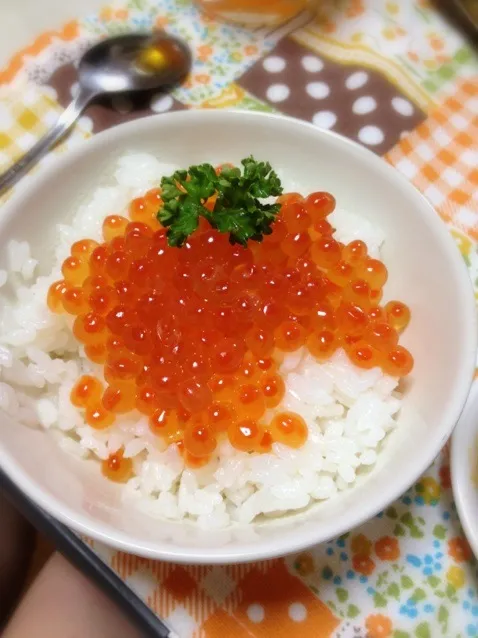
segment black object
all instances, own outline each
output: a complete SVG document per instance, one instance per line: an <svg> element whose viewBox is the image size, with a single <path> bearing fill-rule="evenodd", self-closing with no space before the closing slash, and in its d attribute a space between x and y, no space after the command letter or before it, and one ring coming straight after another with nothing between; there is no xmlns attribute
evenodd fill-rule
<svg viewBox="0 0 478 638"><path fill-rule="evenodd" d="M120 607L145 637L166 638L172 638L174 634L144 603L75 533L52 517L27 498L19 488L0 470L0 488L15 507L35 528L49 538L63 556L73 565L89 578Z"/></svg>
<svg viewBox="0 0 478 638"><path fill-rule="evenodd" d="M442 13L448 20L468 38L470 44L476 48L478 45L478 19L476 18L475 7L478 2L478 0L432 0L434 7Z"/></svg>
<svg viewBox="0 0 478 638"><path fill-rule="evenodd" d="M474 28L476 33L478 30L478 11L476 3L476 0L455 0L455 4L458 8L469 21Z"/></svg>

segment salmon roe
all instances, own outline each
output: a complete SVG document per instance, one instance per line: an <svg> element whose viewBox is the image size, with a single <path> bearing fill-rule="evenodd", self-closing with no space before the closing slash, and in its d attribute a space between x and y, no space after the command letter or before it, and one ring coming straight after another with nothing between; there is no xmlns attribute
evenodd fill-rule
<svg viewBox="0 0 478 638"><path fill-rule="evenodd" d="M168 444L176 444L189 468L203 467L224 438L240 451L262 453L270 451L274 441L298 448L307 440L307 425L297 413L276 412L265 422L267 410L279 410L286 388L278 367L284 355L304 347L320 362L327 361L340 347L359 368L380 367L385 373L399 378L412 372L414 358L399 342L399 336L410 321L410 309L399 300L380 305L388 273L384 263L369 256L366 244L359 239L344 245L333 237L334 230L327 218L335 209L334 197L321 191L304 198L296 192L279 197L281 210L269 236L246 247L230 245L227 236L212 228L204 218L182 248L171 248L156 215L162 204L160 189L153 189L130 203L126 216L113 214L103 220L103 243L85 239L75 242L62 267L63 279L52 283L47 296L49 310L74 316L73 333L92 362L103 366L105 385L92 375L83 375L71 390L71 403L85 411L85 421L94 429L110 428L117 416L135 409L148 418L150 430ZM102 472L113 481L126 481L133 475L133 464L120 450L103 462ZM214 209L215 197L208 199L207 208Z"/></svg>
<svg viewBox="0 0 478 638"><path fill-rule="evenodd" d="M110 455L107 459L102 462L102 473L109 479L115 482L123 483L129 480L133 475L133 463L131 458L125 458L123 455L123 451L122 449Z"/></svg>

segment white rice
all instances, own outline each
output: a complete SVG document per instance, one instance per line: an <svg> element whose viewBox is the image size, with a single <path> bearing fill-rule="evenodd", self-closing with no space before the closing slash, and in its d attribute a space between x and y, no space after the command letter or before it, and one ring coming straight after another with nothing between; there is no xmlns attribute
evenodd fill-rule
<svg viewBox="0 0 478 638"><path fill-rule="evenodd" d="M61 277L61 263L67 257L72 242L87 237L100 240L102 219L113 212L124 214L130 199L158 184L162 175L170 173L178 167L158 163L152 155L136 154L121 157L109 185L99 187L79 210L69 224L58 224L53 269L49 275L35 278L36 260L32 258L28 242L11 242L7 249L8 273L0 270L0 286L10 288L15 293L1 300L0 331L0 410L22 424L52 430L64 451L79 457L103 459L123 446L125 456L134 458L136 476L124 486L124 497L150 516L174 520L189 519L206 528L221 528L236 523L249 523L260 515L273 516L305 508L313 501L328 499L353 485L359 474L374 464L388 433L396 427L396 417L401 405L396 380L383 374L380 369L362 370L352 365L341 350L330 361L320 365L304 349L286 356L280 368L288 391L278 411L284 408L300 413L309 427L308 442L298 451L276 443L271 454L251 455L236 451L226 440L221 443L214 459L205 467L195 471L186 469L175 445L166 449L162 441L150 432L147 418L136 412L118 417L112 427L105 431L97 431L85 424L81 413L68 401L71 387L81 373L90 371L101 377L101 368L89 362L71 334L72 318L52 314L45 305L49 284ZM380 230L352 213L339 210L332 215L337 238L345 242L360 237L368 244L371 254L377 257L384 238Z"/></svg>

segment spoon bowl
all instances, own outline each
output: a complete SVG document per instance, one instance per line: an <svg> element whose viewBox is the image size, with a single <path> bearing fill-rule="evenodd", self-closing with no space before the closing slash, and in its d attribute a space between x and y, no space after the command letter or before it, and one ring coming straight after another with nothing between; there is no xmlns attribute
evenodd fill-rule
<svg viewBox="0 0 478 638"><path fill-rule="evenodd" d="M191 55L188 47L181 41L163 32L153 34L126 34L104 40L95 45L86 52L80 62L78 72L80 89L95 95L154 90L176 83L188 73L191 65Z"/></svg>

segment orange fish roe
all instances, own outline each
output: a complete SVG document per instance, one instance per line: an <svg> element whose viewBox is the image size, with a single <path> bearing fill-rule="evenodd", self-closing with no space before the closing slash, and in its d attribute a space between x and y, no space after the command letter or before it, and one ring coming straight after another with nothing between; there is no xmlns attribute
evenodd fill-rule
<svg viewBox="0 0 478 638"><path fill-rule="evenodd" d="M294 448L298 448L303 445L307 437L307 426L304 420L299 415L289 412L285 412L276 415L272 420L271 425L271 435L274 440Z"/></svg>
<svg viewBox="0 0 478 638"><path fill-rule="evenodd" d="M78 380L73 387L70 394L70 402L76 407L85 408L89 405L97 402L101 397L103 390L103 386L100 380L90 375L84 375L78 379Z"/></svg>
<svg viewBox="0 0 478 638"><path fill-rule="evenodd" d="M232 445L238 450L248 452L261 451L260 448L264 433L263 427L252 419L247 419L231 423L228 428L228 438Z"/></svg>
<svg viewBox="0 0 478 638"><path fill-rule="evenodd" d="M110 455L107 459L102 462L102 473L109 479L113 481L122 483L128 481L133 475L133 463L131 458L124 458L122 449L117 452Z"/></svg>
<svg viewBox="0 0 478 638"><path fill-rule="evenodd" d="M397 301L392 301L387 303L385 307L385 312L386 312L388 321L394 329L401 333L407 326L410 320L411 315L408 307L404 303Z"/></svg>
<svg viewBox="0 0 478 638"><path fill-rule="evenodd" d="M69 287L65 280L60 280L53 283L50 287L47 296L47 303L48 307L52 312L57 313L61 313L65 312L63 305L63 298L65 294Z"/></svg>
<svg viewBox="0 0 478 638"><path fill-rule="evenodd" d="M71 403L85 411L85 421L96 430L112 426L117 415L136 409L148 417L151 431L169 444L176 444L188 467L199 468L207 463L220 441L226 437L237 450L261 453L270 451L273 441L298 448L307 440L307 426L300 416L286 411L275 415L269 423L264 422L266 410L278 408L285 394L285 384L277 369L284 355L304 346L320 362L326 361L341 347L353 363L363 369L379 366L386 373L400 378L412 372L414 358L398 341L410 318L410 309L398 300L379 305L388 274L383 262L369 257L366 244L358 239L345 245L336 240L327 217L335 208L335 199L326 192L313 193L305 199L295 192L280 197L281 211L263 243L250 242L247 248L229 243L227 235L217 232L202 217L198 228L179 249L168 246L166 232L156 219L162 203L160 190L155 189L132 201L128 211L131 221L121 215L111 215L103 221L103 244L87 239L75 242L62 268L64 279L51 284L46 302L52 312L74 315L73 332L92 362L103 365L106 387L96 378L85 374L71 390ZM103 474L115 481L126 481L133 473L132 462L119 451L103 462ZM213 197L207 207L214 208Z"/></svg>

